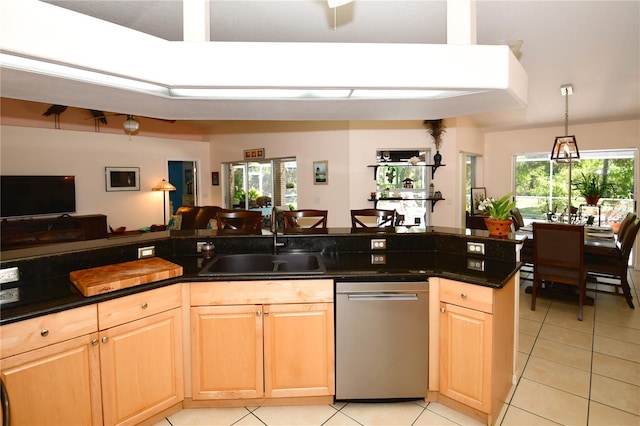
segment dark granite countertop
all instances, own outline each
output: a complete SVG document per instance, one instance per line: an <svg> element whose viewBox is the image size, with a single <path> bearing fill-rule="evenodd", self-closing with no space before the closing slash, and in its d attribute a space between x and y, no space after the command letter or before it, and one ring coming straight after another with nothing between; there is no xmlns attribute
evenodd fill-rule
<svg viewBox="0 0 640 426"><path fill-rule="evenodd" d="M419 232L371 234L350 234L349 230L337 230L325 235L278 235L287 244L282 253L309 252L320 253L327 272L316 274L284 275L275 273L258 277L246 276L201 277L197 274L207 261L195 252L195 241L214 239L219 254L259 252L270 253L273 238L268 235L253 237L217 237L209 232L181 232L154 241L157 256L183 266L183 276L90 297L83 296L69 280L69 271L133 260L139 243L86 250L41 258L24 259L21 264L21 281L1 285L2 289L17 288L20 295L19 302L5 303L0 308L0 325L6 324L120 297L180 282L205 282L268 279L284 279L291 280L325 278L337 281L412 281L440 277L499 289L516 273L520 265L513 259L514 245L520 243L520 239L493 240L483 235L470 235L467 230L424 228ZM486 242L489 253L480 257L466 254L466 241L470 240ZM371 251L369 247L371 237L387 237L388 251ZM385 254L385 264L372 264L372 254ZM3 262L3 268L17 263ZM473 268L482 265L481 272Z"/></svg>

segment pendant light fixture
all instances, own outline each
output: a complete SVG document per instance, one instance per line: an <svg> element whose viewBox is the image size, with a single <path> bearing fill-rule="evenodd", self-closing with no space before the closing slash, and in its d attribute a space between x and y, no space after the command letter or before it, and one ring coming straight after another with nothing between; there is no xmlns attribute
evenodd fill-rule
<svg viewBox="0 0 640 426"><path fill-rule="evenodd" d="M572 163L579 160L580 156L575 135L568 135L568 119L569 115L568 108L568 98L573 92L572 85L563 85L561 88L561 93L565 98L565 129L564 136L556 137L551 154L551 160L556 161L556 163L569 163L568 192L568 197L567 214L568 222L571 223L571 211Z"/></svg>
<svg viewBox="0 0 640 426"><path fill-rule="evenodd" d="M125 121L123 125L124 128L127 132L130 135L138 130L140 125L138 121L136 120L135 119L133 115L127 115L127 119Z"/></svg>

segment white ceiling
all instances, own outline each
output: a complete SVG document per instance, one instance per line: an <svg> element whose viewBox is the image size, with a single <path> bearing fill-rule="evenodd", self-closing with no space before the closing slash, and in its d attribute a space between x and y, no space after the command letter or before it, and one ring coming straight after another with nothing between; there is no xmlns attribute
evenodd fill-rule
<svg viewBox="0 0 640 426"><path fill-rule="evenodd" d="M478 126L490 130L556 125L564 122L564 101L559 88L565 84L573 84L574 93L569 99L571 123L604 121L640 117L640 1L572 1L499 1L477 0L477 44L496 45L511 39L523 39L519 60L528 75L528 104L526 108L480 114L472 117ZM335 16L324 0L286 0L228 1L210 0L210 41L271 42L293 42L447 44L447 2L442 0L410 0L406 1L360 0L338 8ZM46 0L51 4L171 41L183 41L183 1L166 0L120 1ZM55 83L48 78L34 79L14 78L3 69L1 94L10 93L12 98L61 103L59 98L46 99L47 90L43 89L38 99L34 99L34 80L44 85ZM66 104L87 108L100 103L106 92L83 90L72 82L56 81L56 85L68 85ZM381 117L379 109L371 113L371 119L397 119L396 111L410 111L415 108L414 119L425 118L418 105L409 101L385 105L387 117ZM132 97L113 91L110 96L120 100L118 112L135 113ZM300 115L295 103L289 103L280 114L288 119L309 119ZM83 35L93 42L97 51L110 42L98 33ZM167 111L157 114L163 118L189 118L189 111ZM372 106L363 101L349 107L359 109L363 118ZM262 119L259 108L247 109L247 119ZM202 114L203 108L191 107L195 119L216 119ZM322 109L336 106L325 102L317 107L317 117L323 117ZM122 46L122 49L135 49L135 46ZM326 67L340 67L338 63Z"/></svg>

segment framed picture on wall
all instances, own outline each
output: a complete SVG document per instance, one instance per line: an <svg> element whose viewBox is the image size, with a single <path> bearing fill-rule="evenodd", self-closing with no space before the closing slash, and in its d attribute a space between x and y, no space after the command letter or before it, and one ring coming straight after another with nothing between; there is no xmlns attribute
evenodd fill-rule
<svg viewBox="0 0 640 426"><path fill-rule="evenodd" d="M328 184L328 161L325 160L321 161L313 161L314 184L319 185L324 185Z"/></svg>
<svg viewBox="0 0 640 426"><path fill-rule="evenodd" d="M118 191L140 191L140 167L105 167L105 178L106 190L107 192Z"/></svg>
<svg viewBox="0 0 640 426"><path fill-rule="evenodd" d="M212 186L219 186L219 172L211 172Z"/></svg>
<svg viewBox="0 0 640 426"><path fill-rule="evenodd" d="M478 209L479 204L486 198L486 187L477 187L475 188L471 188L471 214L475 215L484 214L484 212Z"/></svg>

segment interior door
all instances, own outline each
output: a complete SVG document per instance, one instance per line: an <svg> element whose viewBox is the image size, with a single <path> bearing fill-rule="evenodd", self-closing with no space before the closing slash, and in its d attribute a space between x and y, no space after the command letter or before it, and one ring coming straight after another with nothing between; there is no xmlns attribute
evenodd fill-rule
<svg viewBox="0 0 640 426"><path fill-rule="evenodd" d="M174 161L168 161L168 170L169 182L175 186L177 190L169 192L170 208L171 214L175 214L176 210L181 206L191 206L198 205L197 166L196 161Z"/></svg>

